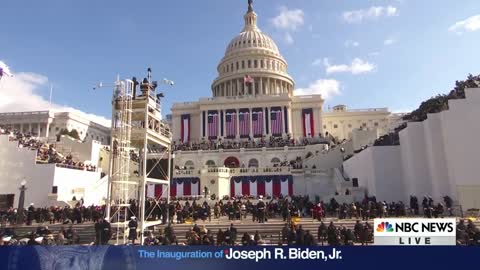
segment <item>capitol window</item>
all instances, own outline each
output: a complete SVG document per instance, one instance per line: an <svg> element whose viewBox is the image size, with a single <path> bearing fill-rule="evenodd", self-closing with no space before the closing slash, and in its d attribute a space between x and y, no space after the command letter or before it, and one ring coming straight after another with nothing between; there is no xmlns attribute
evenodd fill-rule
<svg viewBox="0 0 480 270"><path fill-rule="evenodd" d="M242 69L246 68L245 67L245 61L242 60Z"/></svg>
<svg viewBox="0 0 480 270"><path fill-rule="evenodd" d="M374 125L376 127L378 127L379 123L378 125L378 122L375 122Z"/></svg>
<svg viewBox="0 0 480 270"><path fill-rule="evenodd" d="M248 60L248 68L251 68L251 60Z"/></svg>
<svg viewBox="0 0 480 270"><path fill-rule="evenodd" d="M337 124L334 124L334 127L335 129L339 127L338 126Z"/></svg>
<svg viewBox="0 0 480 270"><path fill-rule="evenodd" d="M209 167L215 167L216 166L214 161L213 160L209 160L206 162L206 166Z"/></svg>
<svg viewBox="0 0 480 270"><path fill-rule="evenodd" d="M257 68L258 66L258 64L257 60L254 60L254 68Z"/></svg>
<svg viewBox="0 0 480 270"><path fill-rule="evenodd" d="M240 63L236 62L236 70L240 69L239 68L239 64Z"/></svg>

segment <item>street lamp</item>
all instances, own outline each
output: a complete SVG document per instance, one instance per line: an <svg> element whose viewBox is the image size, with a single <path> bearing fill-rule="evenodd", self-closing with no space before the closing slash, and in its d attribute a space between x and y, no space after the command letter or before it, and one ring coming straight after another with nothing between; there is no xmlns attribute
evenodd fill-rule
<svg viewBox="0 0 480 270"><path fill-rule="evenodd" d="M27 190L26 185L27 182L25 178L24 177L20 184L21 186L19 187L20 193L17 211L17 224L22 224L23 222L24 207L25 197L25 191Z"/></svg>
<svg viewBox="0 0 480 270"><path fill-rule="evenodd" d="M173 177L173 165L175 157L175 153L171 153L173 152L171 148L170 147L169 154L169 162L168 167L169 165L168 172L169 170L168 182L169 180L168 191L166 192L170 193L170 190ZM170 224L171 224L172 220L170 220L170 210L169 212L170 206L169 208L170 202L170 194L166 194L167 200L167 223Z"/></svg>

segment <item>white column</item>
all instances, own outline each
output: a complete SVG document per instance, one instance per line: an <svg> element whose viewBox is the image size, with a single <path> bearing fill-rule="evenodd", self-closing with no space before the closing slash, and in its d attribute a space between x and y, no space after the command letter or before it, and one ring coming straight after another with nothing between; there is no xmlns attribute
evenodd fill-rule
<svg viewBox="0 0 480 270"><path fill-rule="evenodd" d="M236 91L236 96L239 96L240 92L239 81L238 79L234 80L236 81L237 90Z"/></svg>
<svg viewBox="0 0 480 270"><path fill-rule="evenodd" d="M260 88L259 93L260 91L260 95L264 95L263 88L263 79L264 78L260 77L259 88Z"/></svg>
<svg viewBox="0 0 480 270"><path fill-rule="evenodd" d="M222 119L223 125L223 134L222 138L225 138L226 136L226 110L223 110L223 115Z"/></svg>
<svg viewBox="0 0 480 270"><path fill-rule="evenodd" d="M252 139L253 137L252 122L253 115L252 112L252 108L249 108L249 135Z"/></svg>
<svg viewBox="0 0 480 270"><path fill-rule="evenodd" d="M208 110L206 110L205 113L206 115L205 120L206 122L204 123L205 127L205 132L207 140L208 140L209 136L208 120Z"/></svg>
<svg viewBox="0 0 480 270"><path fill-rule="evenodd" d="M37 136L40 137L41 137L40 129L41 125L41 123L37 123Z"/></svg>
<svg viewBox="0 0 480 270"><path fill-rule="evenodd" d="M266 111L265 107L262 108L263 112L263 116L262 114L263 120L262 118L263 124L263 135L266 135L266 123L265 119L266 115Z"/></svg>
<svg viewBox="0 0 480 270"><path fill-rule="evenodd" d="M217 111L218 115L218 123L217 134L218 134L217 138L221 137L221 110L219 110Z"/></svg>
<svg viewBox="0 0 480 270"><path fill-rule="evenodd" d="M268 86L266 91L267 95L271 94L271 81L269 77L267 80L267 84Z"/></svg>
<svg viewBox="0 0 480 270"><path fill-rule="evenodd" d="M285 134L285 127L286 123L285 119L286 120L284 116L284 106L281 106L281 112L283 121L282 122L282 134L286 135Z"/></svg>
<svg viewBox="0 0 480 270"><path fill-rule="evenodd" d="M237 117L236 126L236 138L239 139L240 137L239 122L239 109L236 109L236 119Z"/></svg>
<svg viewBox="0 0 480 270"><path fill-rule="evenodd" d="M288 123L287 121L288 126L288 130L290 134L292 134L293 137L293 128L292 121L293 123L292 115L292 111L291 107L287 107Z"/></svg>
<svg viewBox="0 0 480 270"><path fill-rule="evenodd" d="M267 116L268 120L268 133L266 133L267 136L272 134L271 126L272 128L271 119L271 106L268 106L268 112Z"/></svg>
<svg viewBox="0 0 480 270"><path fill-rule="evenodd" d="M200 113L200 128L199 137L200 139L203 138L203 115L204 111L201 110Z"/></svg>
<svg viewBox="0 0 480 270"><path fill-rule="evenodd" d="M50 123L47 119L47 121L45 133L45 137L48 138L49 137L49 133Z"/></svg>

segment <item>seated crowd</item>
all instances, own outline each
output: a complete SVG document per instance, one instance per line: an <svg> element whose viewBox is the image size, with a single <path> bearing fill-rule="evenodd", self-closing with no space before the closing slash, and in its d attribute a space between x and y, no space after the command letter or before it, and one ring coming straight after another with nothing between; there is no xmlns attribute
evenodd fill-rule
<svg viewBox="0 0 480 270"><path fill-rule="evenodd" d="M281 238L279 244L300 245L312 245L328 243L330 245L351 245L358 243L363 245L372 241L373 229L369 220L374 218L412 216L423 216L428 218L448 216L453 216L452 201L448 196L444 197L443 203L435 203L432 198L426 196L420 205L416 196L411 196L409 208L402 202L393 202L377 201L375 197L365 197L363 201L349 204L340 204L333 199L328 202L311 202L308 196L276 197L267 196L264 201L262 197L256 199L251 197L225 198L208 203L200 203L195 200L173 201L147 199L145 207L148 220L161 220L166 226L160 232L148 234L145 245L158 245L179 244L172 223L178 224L185 223L195 224L200 220L207 222L224 217L231 221L251 218L252 222L264 223L273 218L280 218L286 223L280 232L276 232ZM105 206L84 206L80 200L75 207L52 207L36 208L32 205L23 212L24 223L31 226L35 221L39 226L37 231L30 234L29 244L74 244L79 242L79 238L72 226L67 232L62 228L55 238L43 223L53 224L60 223L68 226L85 222L94 222L97 233L96 243L107 244L112 235L112 230L108 221L104 220ZM186 233L186 245L233 245L238 244L237 230L233 225L225 230L220 230L215 234L206 228L195 225ZM480 232L473 222L469 221L467 225L462 220L457 227L458 245L475 245L480 243ZM243 245L257 245L264 244L263 235L257 232L243 232L240 242ZM301 224L298 224L298 218L309 218L320 220L317 236L307 230L303 230ZM332 217L340 219L356 219L357 221L353 228L337 227L332 221L328 226L323 222L326 217ZM1 212L2 220L11 225L17 222L17 210L11 208L6 211ZM134 219L138 214L138 202L132 199L127 218ZM6 227L0 233L1 237L15 236L13 229ZM36 240L41 236L44 240Z"/></svg>
<svg viewBox="0 0 480 270"><path fill-rule="evenodd" d="M215 139L207 140L203 139L203 141L183 143L179 141L174 141L172 146L175 151L187 151L208 150L229 149L252 148L261 148L265 147L270 148L290 146L289 147L319 144L328 144L332 141L320 135L319 137L309 138L305 138L297 140L293 139L289 133L286 138L272 136L268 137L254 138L249 137L240 139Z"/></svg>
<svg viewBox="0 0 480 270"><path fill-rule="evenodd" d="M71 154L64 156L55 149L53 144L49 144L41 141L31 133L22 133L16 130L2 127L0 130L0 134L9 135L9 140L18 142L18 148L26 148L30 150L37 151L37 155L36 160L37 164L56 164L61 167L82 170L93 171L97 170L96 166L86 164L82 162L78 162L74 161Z"/></svg>

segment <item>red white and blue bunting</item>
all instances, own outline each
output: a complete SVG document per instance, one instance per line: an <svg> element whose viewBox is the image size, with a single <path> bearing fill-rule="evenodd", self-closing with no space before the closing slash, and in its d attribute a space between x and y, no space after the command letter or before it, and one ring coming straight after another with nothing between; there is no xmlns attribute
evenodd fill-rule
<svg viewBox="0 0 480 270"><path fill-rule="evenodd" d="M161 184L149 184L147 185L146 186L146 197L149 198L157 198L155 199L162 198L166 198L167 196L167 192L163 192L167 189L163 187L165 186Z"/></svg>
<svg viewBox="0 0 480 270"><path fill-rule="evenodd" d="M311 138L315 136L314 122L313 111L312 109L305 109L302 111L303 129L303 133L305 138Z"/></svg>
<svg viewBox="0 0 480 270"><path fill-rule="evenodd" d="M270 195L271 196L277 197L281 195L286 196L293 196L293 176L289 175L276 175L274 176L237 176L231 177L230 196L257 196L261 195L264 196Z"/></svg>
<svg viewBox="0 0 480 270"><path fill-rule="evenodd" d="M181 197L194 196L201 195L200 190L200 178L196 177L197 178L174 178L170 185L170 196L175 197Z"/></svg>
<svg viewBox="0 0 480 270"><path fill-rule="evenodd" d="M182 143L186 143L189 142L190 138L190 116L189 114L185 114L181 116L181 139Z"/></svg>

